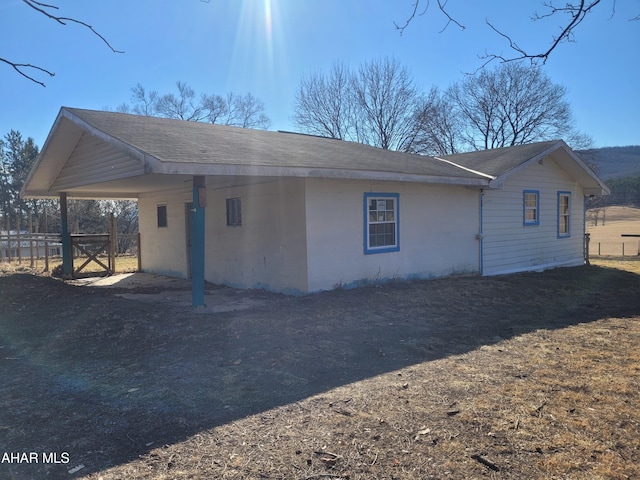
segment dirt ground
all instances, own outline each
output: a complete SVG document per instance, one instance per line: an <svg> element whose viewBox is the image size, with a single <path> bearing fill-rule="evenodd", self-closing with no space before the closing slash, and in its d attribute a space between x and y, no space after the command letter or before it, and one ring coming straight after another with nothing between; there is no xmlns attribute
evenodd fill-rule
<svg viewBox="0 0 640 480"><path fill-rule="evenodd" d="M0 277L0 478L24 479L366 479L561 478L565 479L640 478L640 275L613 268L593 266L487 278L463 277L334 291L297 298L258 292L211 288L208 294L244 308L195 312L176 298L161 302L141 301L145 295L167 296L188 294L183 285L111 287L73 285L25 271L4 271Z"/></svg>

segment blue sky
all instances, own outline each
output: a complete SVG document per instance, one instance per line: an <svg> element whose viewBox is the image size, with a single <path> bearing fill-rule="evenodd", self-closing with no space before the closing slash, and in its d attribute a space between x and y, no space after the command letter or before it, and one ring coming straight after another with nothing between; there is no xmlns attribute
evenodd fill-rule
<svg viewBox="0 0 640 480"><path fill-rule="evenodd" d="M79 25L61 26L25 6L21 0L2 0L0 7L0 56L18 62L37 64L55 72L55 77L37 76L48 85L44 89L13 72L8 66L0 63L0 136L14 129L34 138L41 147L61 106L95 109L112 108L130 100L131 88L138 83L164 94L174 90L176 81L184 81L200 93L252 93L264 102L274 130L294 130L291 118L296 88L301 77L314 70L327 70L335 60L356 67L364 61L387 56L394 57L410 70L417 86L427 91L433 86L445 88L482 64L477 56L485 51L508 54L508 44L485 25L485 18L517 39L521 46L545 49L561 21L531 22L530 17L535 10L542 11L539 1L493 0L489 3L469 0L449 0L450 13L467 28L463 31L451 24L443 31L447 19L432 5L425 16L416 18L401 37L393 22L402 23L412 12L413 0L67 0L50 0L60 7L59 15L77 18L93 26L124 54L114 54L94 34ZM592 136L596 146L640 145L640 22L628 20L640 14L640 2L619 1L614 6L613 0L602 2L577 30L574 42L561 45L543 68L554 82L565 85L578 128Z"/></svg>

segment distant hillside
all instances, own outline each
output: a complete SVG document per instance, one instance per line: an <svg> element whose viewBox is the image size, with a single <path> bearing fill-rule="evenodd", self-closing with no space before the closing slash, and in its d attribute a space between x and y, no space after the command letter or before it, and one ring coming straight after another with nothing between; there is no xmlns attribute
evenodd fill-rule
<svg viewBox="0 0 640 480"><path fill-rule="evenodd" d="M605 180L633 176L640 176L640 145L638 146L610 147L581 151L580 154L591 164L595 166L600 177Z"/></svg>

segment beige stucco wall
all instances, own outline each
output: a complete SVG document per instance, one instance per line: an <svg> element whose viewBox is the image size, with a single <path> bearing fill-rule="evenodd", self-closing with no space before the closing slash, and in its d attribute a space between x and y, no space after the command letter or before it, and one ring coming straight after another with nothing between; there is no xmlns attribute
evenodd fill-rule
<svg viewBox="0 0 640 480"><path fill-rule="evenodd" d="M146 272L178 277L186 278L188 274L187 261L185 203L191 201L191 191L164 193L143 196L138 200L139 228L141 239L142 268ZM157 205L167 205L167 227L158 228L157 223Z"/></svg>
<svg viewBox="0 0 640 480"><path fill-rule="evenodd" d="M307 178L264 179L251 179L231 187L207 185L205 279L210 282L243 288L259 288L296 294L398 279L428 278L458 273L479 273L479 194L477 190L454 186ZM185 205L191 201L191 191L185 191L145 196L139 200L140 227L142 244L142 266L145 271L181 277L188 277ZM399 195L400 251L366 255L364 247L364 192L394 193ZM242 198L242 226L232 227L226 225L226 198ZM168 227L157 228L157 205L167 205Z"/></svg>
<svg viewBox="0 0 640 480"><path fill-rule="evenodd" d="M205 278L209 281L242 288L261 288L288 293L306 293L307 287L306 239L304 195L304 179L286 178L282 179L265 179L257 183L221 189L209 189L206 223L206 259ZM230 227L226 225L226 198L241 197L242 215L242 226Z"/></svg>
<svg viewBox="0 0 640 480"><path fill-rule="evenodd" d="M329 289L339 286L355 286L367 283L397 279L428 278L458 273L479 273L479 243L476 237L479 231L479 191L458 186L406 183L355 181L313 178L306 180L306 203L309 291ZM399 193L400 250L396 252L364 254L364 192Z"/></svg>
<svg viewBox="0 0 640 480"><path fill-rule="evenodd" d="M288 293L305 293L307 289L306 241L304 195L304 179L289 178L281 179L265 178L248 180L237 186L223 188L207 184L207 205L205 211L205 279L209 282L243 288L261 288ZM142 251L142 265L143 271L187 278L189 272L187 261L186 204L192 201L192 192L186 191L174 193L144 196L139 201L139 210ZM241 198L242 214L242 226L226 226L226 198ZM167 205L167 227L157 228L157 205Z"/></svg>

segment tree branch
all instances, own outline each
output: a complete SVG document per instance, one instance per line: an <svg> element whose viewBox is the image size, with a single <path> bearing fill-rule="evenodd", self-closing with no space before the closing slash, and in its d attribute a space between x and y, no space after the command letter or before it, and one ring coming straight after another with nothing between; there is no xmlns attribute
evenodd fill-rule
<svg viewBox="0 0 640 480"><path fill-rule="evenodd" d="M105 37L101 34L92 26L83 21L68 17L54 15L51 11L60 9L55 5L49 4L36 0L21 0L28 6L34 10L62 25L67 25L67 23L74 23L82 26L88 29L96 36L101 39L104 44L114 53L124 53L123 51L115 49ZM46 86L44 82L38 80L28 72L35 71L45 73L52 77L56 74L45 68L39 66L26 63L16 63L4 58L0 57L0 62L7 64L22 76L35 83L44 87Z"/></svg>
<svg viewBox="0 0 640 480"><path fill-rule="evenodd" d="M23 70L28 69L32 69L40 71L45 73L52 77L56 74L44 68L35 65L29 64L14 63L6 59L0 57L0 61L9 65L21 75L26 78L44 87L46 86L44 83L36 79L28 74Z"/></svg>
<svg viewBox="0 0 640 480"><path fill-rule="evenodd" d="M487 19L486 23L493 31L507 40L511 49L516 54L512 57L499 54L487 53L479 57L485 61L480 69L492 61L497 59L503 62L508 62L526 59L530 60L532 64L544 64L560 44L565 41L569 42L573 41L574 31L591 12L600 4L603 0L581 0L567 1L559 6L555 5L558 0L545 0L540 2L546 11L540 14L535 11L530 19L534 21L545 19L564 14L570 15L568 21L563 21L560 26L560 32L558 36L553 35L550 46L545 50L537 52L522 48L512 37L498 28ZM429 6L429 0L426 0L426 7L420 12L422 0L416 0L412 5L412 12L403 25L394 24L401 34L405 31L416 16L425 15ZM441 33L453 22L464 31L465 27L459 21L448 12L447 7L448 0L437 0L439 10L447 18L447 22L440 32ZM611 18L616 14L616 0L612 0ZM640 21L640 15L629 20L632 21Z"/></svg>
<svg viewBox="0 0 640 480"><path fill-rule="evenodd" d="M510 48L520 55L516 57L507 59L500 55L491 54L482 58L495 59L500 59L503 61L514 61L528 59L532 64L536 64L539 60L544 65L551 54L558 46L562 41L571 41L574 29L578 26L591 11L596 6L602 1L600 0L594 0L587 4L586 0L581 0L579 5L568 3L563 7L555 7L552 2L544 2L543 5L550 10L545 14L541 15L534 13L533 21L551 17L559 12L567 13L571 15L571 20L563 27L559 36L554 37L551 45L547 50L539 53L529 53L522 48L508 35L497 28L487 20L487 25L495 32L509 41Z"/></svg>
<svg viewBox="0 0 640 480"><path fill-rule="evenodd" d="M461 24L447 12L445 8L447 3L448 3L448 0L444 0L444 2L441 0L437 0L440 11L446 16L448 20L446 24L439 33L441 33L445 31L448 26L452 23L454 23L459 26L461 30L465 30L465 26Z"/></svg>
<svg viewBox="0 0 640 480"><path fill-rule="evenodd" d="M409 25L417 15L420 16L424 15L427 11L429 7L429 0L426 0L426 5L424 9L420 14L418 11L420 0L416 0L413 6L413 10L411 14L403 26L400 26L394 21L395 28L400 31L401 36L404 32L404 31Z"/></svg>
<svg viewBox="0 0 640 480"><path fill-rule="evenodd" d="M53 20L63 25L68 24L65 22L72 22L84 26L98 37L115 53L124 53L124 51L118 50L113 47L106 38L94 29L94 27L82 21L73 18L56 16L46 11L45 9L51 9L58 10L58 6L47 4L33 0L23 0L24 3L33 9Z"/></svg>

